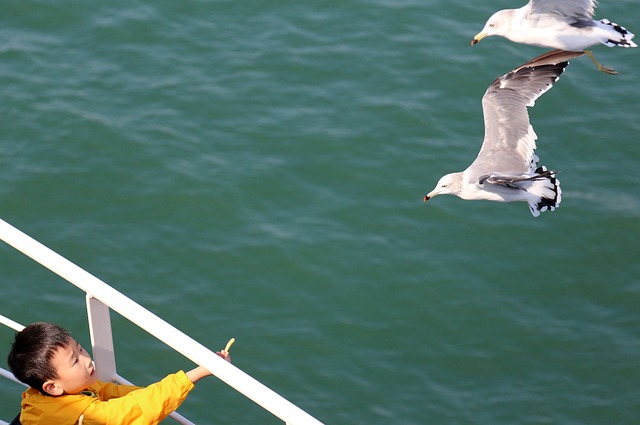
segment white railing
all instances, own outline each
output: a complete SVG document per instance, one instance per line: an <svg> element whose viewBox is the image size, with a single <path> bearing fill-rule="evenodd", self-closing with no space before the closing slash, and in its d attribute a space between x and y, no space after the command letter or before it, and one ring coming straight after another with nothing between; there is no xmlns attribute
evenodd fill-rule
<svg viewBox="0 0 640 425"><path fill-rule="evenodd" d="M87 294L87 303L93 355L99 380L128 383L116 373L116 369L109 313L110 309L115 311L189 359L195 363L204 367L221 380L241 393L289 425L322 425L322 423L301 409L233 365L220 358L213 352L110 286L14 227L0 219L0 239L81 289ZM1 323L19 330L21 325L1 316ZM176 413L173 418L183 424L192 424Z"/></svg>

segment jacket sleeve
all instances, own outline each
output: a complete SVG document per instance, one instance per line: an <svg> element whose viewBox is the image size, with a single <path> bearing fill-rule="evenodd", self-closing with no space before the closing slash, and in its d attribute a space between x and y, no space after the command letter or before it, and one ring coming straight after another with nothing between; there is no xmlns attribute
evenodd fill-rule
<svg viewBox="0 0 640 425"><path fill-rule="evenodd" d="M119 398L112 398L107 401L101 401L97 399L87 407L82 416L82 425L156 425L179 407L194 386L182 370L175 374L171 374L160 381L143 388L136 389Z"/></svg>
<svg viewBox="0 0 640 425"><path fill-rule="evenodd" d="M120 385L109 382L103 383L101 382L99 386L93 387L89 389L94 389L97 396L99 400L106 401L115 398L120 398L133 391L142 388L137 386L125 385Z"/></svg>

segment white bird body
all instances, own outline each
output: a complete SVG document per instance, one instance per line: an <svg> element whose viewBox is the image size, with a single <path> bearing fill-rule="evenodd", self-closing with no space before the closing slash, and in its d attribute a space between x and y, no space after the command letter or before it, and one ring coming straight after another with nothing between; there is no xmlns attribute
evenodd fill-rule
<svg viewBox="0 0 640 425"><path fill-rule="evenodd" d="M487 185L480 183L478 179L472 177L472 173L468 169L463 172L451 173L443 176L437 184L436 189L427 195L428 198L441 194L453 194L464 200L483 200L501 202L526 201L533 203L539 201L540 196L535 194L531 194L526 190L514 190L515 185L511 187L499 185ZM523 178L527 179L532 176L524 174ZM447 188L447 190L441 190L437 188ZM457 181L460 181L459 186Z"/></svg>
<svg viewBox="0 0 640 425"><path fill-rule="evenodd" d="M608 45L620 45L624 47L637 47L631 40L635 35L614 24L588 19L582 19L575 15L562 15L551 11L533 12L531 2L524 7L517 9L507 9L499 11L490 17L482 31L473 39L477 41L485 37L495 35L504 37L514 42L567 51L582 51L592 46L600 43ZM621 34L619 30L624 30L626 34Z"/></svg>

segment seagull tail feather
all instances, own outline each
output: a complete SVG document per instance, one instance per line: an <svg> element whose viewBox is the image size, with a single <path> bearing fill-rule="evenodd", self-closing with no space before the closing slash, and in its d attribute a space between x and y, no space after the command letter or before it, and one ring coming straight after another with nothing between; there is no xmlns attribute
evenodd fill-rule
<svg viewBox="0 0 640 425"><path fill-rule="evenodd" d="M531 213L534 217L538 217L541 212L552 211L559 207L561 200L561 194L560 181L557 179L555 171L548 170L543 166L535 170L535 176L531 178L533 183L527 190L528 194L535 195L528 202Z"/></svg>
<svg viewBox="0 0 640 425"><path fill-rule="evenodd" d="M611 35L608 40L604 41L604 44L610 47L618 46L627 48L632 47L637 47L636 43L633 42L634 34L627 30L626 28L608 20L609 19L604 19L599 22L607 27L610 27L609 31L608 31Z"/></svg>

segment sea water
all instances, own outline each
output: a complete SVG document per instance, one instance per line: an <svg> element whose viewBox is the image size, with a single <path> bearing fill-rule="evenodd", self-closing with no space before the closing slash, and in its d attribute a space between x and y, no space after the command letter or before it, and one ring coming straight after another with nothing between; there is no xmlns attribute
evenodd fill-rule
<svg viewBox="0 0 640 425"><path fill-rule="evenodd" d="M533 219L525 203L473 202L442 196L423 204L422 199L444 173L464 170L476 156L483 138L482 94L494 79L546 50L491 37L471 48L470 41L494 10L521 5L507 2L376 0L244 2L232 1L77 2L63 1L4 1L0 13L0 217L89 271L210 348L220 350L231 336L237 338L232 350L234 364L327 424L560 424L567 425L636 424L640 415L640 274L638 241L640 234L640 107L640 49L594 47L597 59L621 73L614 77L598 72L587 57L575 58L554 88L539 99L529 115L538 137L539 163L557 171L564 192L561 208ZM45 319L66 326L81 343L89 345L83 293L3 243L0 247L2 313L24 324ZM142 386L193 364L113 313L116 355L119 373ZM200 381L179 411L196 423L277 424L282 422L213 377ZM635 1L602 1L597 13L640 34L639 12ZM21 387L5 380L0 383L0 418L9 420L18 412ZM3 327L0 342L7 353L13 332Z"/></svg>

